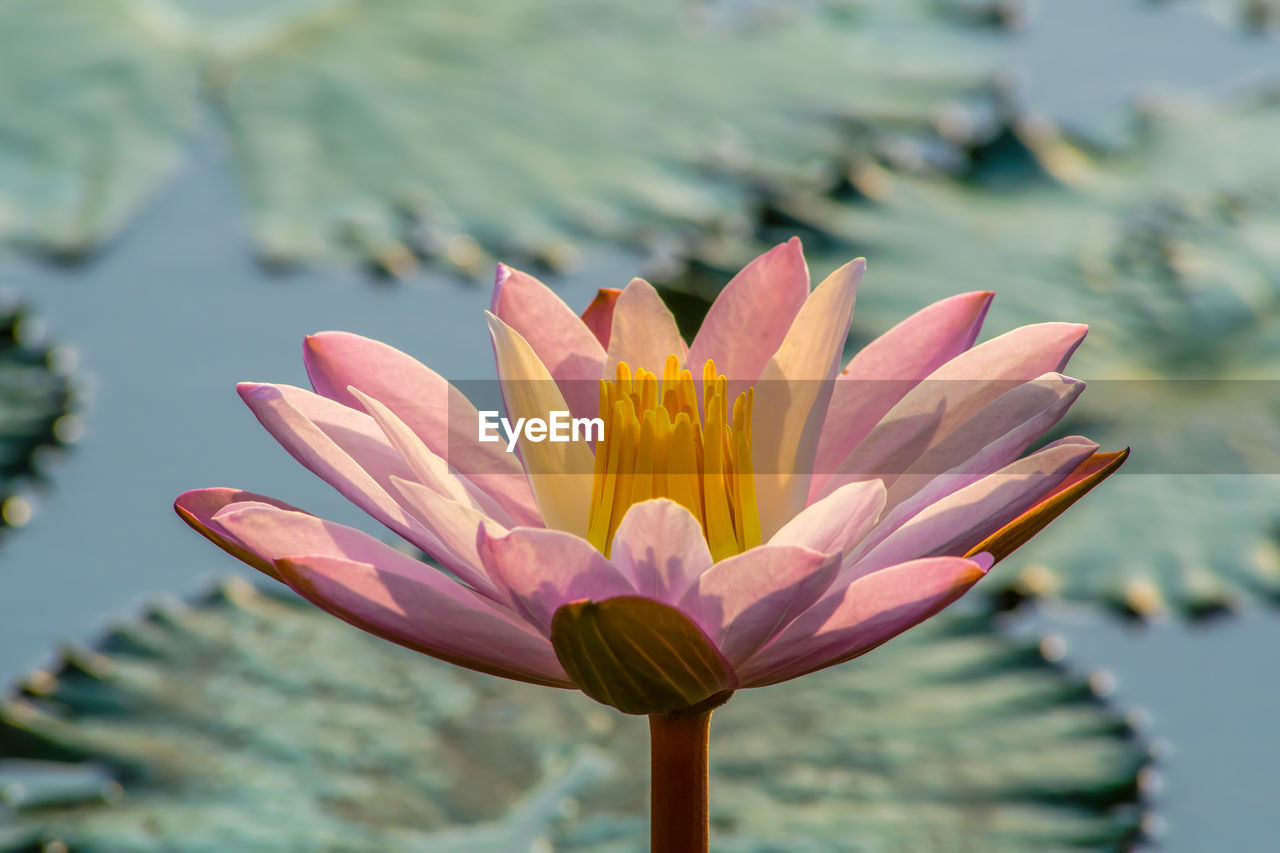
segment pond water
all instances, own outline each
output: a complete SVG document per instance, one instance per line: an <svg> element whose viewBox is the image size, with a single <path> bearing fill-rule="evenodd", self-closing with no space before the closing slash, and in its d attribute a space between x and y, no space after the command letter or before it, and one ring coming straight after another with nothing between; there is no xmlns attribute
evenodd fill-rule
<svg viewBox="0 0 1280 853"><path fill-rule="evenodd" d="M41 662L59 641L88 641L111 620L129 618L149 596L190 594L207 579L241 569L183 526L169 508L174 495L194 486L229 485L269 493L331 518L363 525L357 511L292 461L259 426L232 391L236 380L255 379L305 384L300 353L304 333L344 328L390 342L455 378L491 377L491 353L481 311L489 290L433 273L396 285L373 284L358 271L342 269L269 275L253 263L232 185L212 143L197 146L181 174L117 243L81 269L59 269L10 258L0 264L0 281L33 305L55 340L74 345L91 388L86 435L54 472L52 487L38 494L36 517L0 547L0 680L8 681ZM1117 677L1116 701L1150 709L1150 733L1168 744L1160 765L1165 784L1154 796L1168 831L1162 848L1177 853L1274 850L1275 800L1280 788L1280 697L1272 650L1280 647L1280 613L1253 613L1195 629L1172 623L1138 631L1092 613L1069 611L1022 617L1014 630L1060 632L1068 641L1072 666L1109 668ZM1026 79L1026 98L1041 112L1101 128L1142 84L1159 81L1211 90L1241 86L1280 69L1280 45L1217 28L1192 9L1154 9L1107 0L1043 3L1039 22L1010 53L1010 62ZM624 254L596 253L557 286L572 304L584 305L597 286L625 283L637 261Z"/></svg>

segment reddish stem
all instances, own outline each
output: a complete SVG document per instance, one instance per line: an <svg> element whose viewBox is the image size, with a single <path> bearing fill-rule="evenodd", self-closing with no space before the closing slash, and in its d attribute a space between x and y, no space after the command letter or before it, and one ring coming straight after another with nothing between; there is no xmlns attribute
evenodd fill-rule
<svg viewBox="0 0 1280 853"><path fill-rule="evenodd" d="M651 853L707 853L709 845L708 810L708 760L710 709L691 713L650 716L651 750Z"/></svg>

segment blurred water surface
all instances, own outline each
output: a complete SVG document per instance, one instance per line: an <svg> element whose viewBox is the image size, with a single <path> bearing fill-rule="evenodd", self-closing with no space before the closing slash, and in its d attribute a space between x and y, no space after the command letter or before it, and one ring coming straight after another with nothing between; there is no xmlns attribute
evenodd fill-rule
<svg viewBox="0 0 1280 853"><path fill-rule="evenodd" d="M235 381L249 379L305 384L300 343L306 333L335 327L370 335L409 351L451 378L490 378L491 353L481 311L488 303L488 290L430 273L398 285L372 284L355 270L297 271L281 276L266 273L251 259L234 190L212 144L198 146L184 172L116 245L81 268L60 269L10 258L0 264L0 282L34 305L56 339L75 346L92 389L85 437L55 472L52 488L39 494L36 517L0 548L0 679L8 681L40 662L60 640L88 641L108 620L128 617L149 595L191 593L207 577L243 570L181 525L169 507L174 496L191 487L225 484L269 493L328 517L369 527L357 511L298 465L260 428L232 391ZM1166 784L1156 797L1169 832L1162 849L1182 853L1214 849L1273 851L1274 803L1280 788L1280 698L1271 651L1280 647L1280 617L1258 612L1198 628L1171 624L1135 631L1094 613L1072 612L1020 618L1017 630L1052 630L1066 637L1073 666L1110 668L1117 676L1116 699L1151 709L1150 732L1172 745L1160 767ZM1167 10L1105 0L1042 2L1037 24L1011 49L1010 63L1025 79L1025 99L1036 111L1103 130L1116 127L1116 111L1136 92L1153 81L1214 92L1241 88L1280 71L1280 44L1219 28L1191 8ZM597 253L557 286L571 304L584 305L598 285L619 286L635 272L635 257Z"/></svg>

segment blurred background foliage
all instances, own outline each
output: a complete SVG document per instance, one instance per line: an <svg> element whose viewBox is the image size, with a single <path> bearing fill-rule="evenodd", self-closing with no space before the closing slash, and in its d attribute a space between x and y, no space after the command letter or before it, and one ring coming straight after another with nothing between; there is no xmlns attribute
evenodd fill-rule
<svg viewBox="0 0 1280 853"><path fill-rule="evenodd" d="M75 268L123 234L195 144L213 138L237 183L253 251L270 268L353 261L382 277L407 277L422 264L483 279L497 258L555 274L601 246L638 253L692 327L731 273L761 249L799 232L817 277L858 253L870 258L850 350L933 299L971 288L997 290L987 334L1043 319L1087 320L1093 331L1070 371L1093 382L1065 429L1136 450L1126 469L1028 547L1034 561L984 582L985 604L1002 609L1030 598L1067 598L1143 619L1171 611L1198 618L1279 599L1280 433L1280 95L1264 88L1230 98L1145 100L1108 135L1063 130L1028 110L1002 72L1030 7L1010 0L708 0L433 3L391 0L0 0L0 243ZM382 646L314 613L232 585L191 607L166 606L29 676L0 712L0 850L74 850L339 849L504 850L539 835L565 850L635 850L642 827L638 781L612 772L639 760L643 735L579 697L480 679ZM805 688L745 693L718 718L716 821L725 850L771 850L803 834L821 849L1062 850L1130 848L1153 824L1143 805L1149 747L1093 684L1054 664L1062 649L1008 638L984 615L951 616ZM41 454L78 433L70 357L31 334L27 310L0 312L0 518L23 519L22 484L39 475ZM1223 20L1260 39L1277 21L1270 0L1202 0ZM815 706L857 711L810 718Z"/></svg>
<svg viewBox="0 0 1280 853"><path fill-rule="evenodd" d="M618 715L575 692L531 687L463 671L360 634L304 603L261 594L242 581L225 585L196 605L158 604L141 621L112 630L96 649L68 649L57 668L33 674L0 713L0 754L34 763L9 789L13 820L0 826L0 850L150 851L412 850L421 853L509 853L520 850L647 851L646 781L647 728L643 718ZM1097 699L1098 687L1056 665L1057 646L1005 639L982 617L947 615L858 663L810 676L803 692L789 685L742 692L715 718L712 768L717 849L740 851L1063 851L1121 847L1143 834L1147 750L1128 721Z"/></svg>
<svg viewBox="0 0 1280 853"><path fill-rule="evenodd" d="M8 527L21 527L30 519L32 488L42 486L49 473L51 458L78 438L82 429L78 414L79 393L71 374L75 366L75 351L47 343L41 324L25 306L12 302L0 302L0 535Z"/></svg>
<svg viewBox="0 0 1280 853"><path fill-rule="evenodd" d="M472 274L491 268L490 252L562 266L584 236L629 241L657 251L721 217L745 222L744 198L753 182L802 184L819 178L830 159L851 150L866 150L927 124L937 103L983 87L992 73L991 34L981 5L950 0L814 0L802 3L663 0L647 3L582 0L419 3L412 0L355 0L253 4L150 0L10 0L0 7L0 73L11 82L0 96L0 198L9 197L12 238L74 257L103 242L157 185L205 112L220 124L250 211L254 241L265 260L284 263L352 253L389 273L404 274L425 254Z"/></svg>

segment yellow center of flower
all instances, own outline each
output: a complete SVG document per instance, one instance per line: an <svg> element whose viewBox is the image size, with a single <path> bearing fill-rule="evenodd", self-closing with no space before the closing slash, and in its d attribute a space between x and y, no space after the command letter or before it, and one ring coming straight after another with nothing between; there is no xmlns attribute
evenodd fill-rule
<svg viewBox="0 0 1280 853"><path fill-rule="evenodd" d="M600 381L600 418L605 422L604 438L596 444L588 539L607 556L621 519L633 504L653 498L668 498L686 507L699 522L713 558L718 561L760 544L761 535L750 449L753 388L739 394L729 412L726 377L717 373L714 362L707 360L702 373L703 404L700 418L697 389L691 371L680 369L677 355L666 358L662 379L644 369L632 373L627 363L618 363L616 379Z"/></svg>

